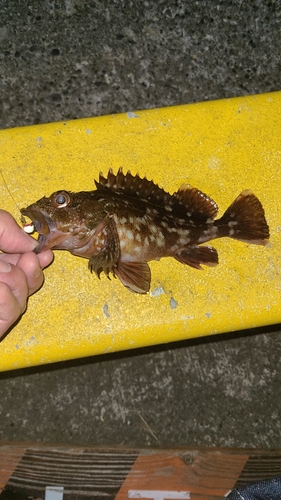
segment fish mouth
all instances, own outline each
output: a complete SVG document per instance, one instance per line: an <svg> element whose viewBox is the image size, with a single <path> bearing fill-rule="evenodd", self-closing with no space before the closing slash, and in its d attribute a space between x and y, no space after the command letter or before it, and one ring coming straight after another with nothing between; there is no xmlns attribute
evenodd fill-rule
<svg viewBox="0 0 281 500"><path fill-rule="evenodd" d="M23 215L28 217L32 222L34 226L36 232L39 234L38 239L38 246L33 250L37 254L43 251L55 247L57 243L58 237L60 233L57 229L56 225L53 220L49 217L47 213L36 207L31 206L20 210Z"/></svg>
<svg viewBox="0 0 281 500"><path fill-rule="evenodd" d="M23 215L29 217L34 225L36 232L41 235L42 234L46 234L50 233L50 228L55 225L54 224L51 218L45 213L41 210L37 208L36 207L32 208L27 207L20 210Z"/></svg>

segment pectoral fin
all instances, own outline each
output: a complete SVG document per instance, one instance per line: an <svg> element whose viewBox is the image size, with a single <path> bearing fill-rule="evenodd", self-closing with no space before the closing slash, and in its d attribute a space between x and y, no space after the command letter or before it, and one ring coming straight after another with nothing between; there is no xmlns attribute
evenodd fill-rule
<svg viewBox="0 0 281 500"><path fill-rule="evenodd" d="M95 271L96 276L100 277L101 272L104 272L108 278L111 271L114 275L114 269L118 261L120 254L119 240L115 222L113 220L110 216L107 216L99 225L96 229L89 250L91 252L91 256L89 260L88 266L91 272Z"/></svg>
<svg viewBox="0 0 281 500"><path fill-rule="evenodd" d="M114 270L115 275L119 278L123 285L132 291L141 294L147 293L149 291L151 279L151 272L149 267L146 262L125 262L119 261L117 266Z"/></svg>
<svg viewBox="0 0 281 500"><path fill-rule="evenodd" d="M149 292L151 277L150 268L146 262L122 262L120 259L120 244L115 222L109 215L98 226L95 231L91 242L87 251L91 253L88 266L99 278L102 271L109 277L109 273L113 273L114 277L118 277L124 286L134 292L142 294Z"/></svg>

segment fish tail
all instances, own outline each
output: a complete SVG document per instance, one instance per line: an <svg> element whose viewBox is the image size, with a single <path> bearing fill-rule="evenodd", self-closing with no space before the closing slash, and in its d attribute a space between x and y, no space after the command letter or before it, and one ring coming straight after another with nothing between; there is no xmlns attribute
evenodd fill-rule
<svg viewBox="0 0 281 500"><path fill-rule="evenodd" d="M218 228L218 237L226 236L235 239L249 243L263 245L267 244L269 237L269 228L266 221L263 207L261 203L251 190L245 190L237 197L219 220L215 221L214 225Z"/></svg>

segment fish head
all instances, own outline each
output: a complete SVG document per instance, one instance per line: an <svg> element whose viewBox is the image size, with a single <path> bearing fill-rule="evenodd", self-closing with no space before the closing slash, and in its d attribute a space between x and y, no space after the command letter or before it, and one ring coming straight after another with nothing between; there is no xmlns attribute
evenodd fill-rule
<svg viewBox="0 0 281 500"><path fill-rule="evenodd" d="M89 196L91 192L72 193L64 190L54 192L50 197L44 197L25 208L21 208L21 213L32 221L35 230L38 234L38 245L35 250L35 254L48 249L64 249L70 251L77 248L83 247L88 240L95 225L95 218L93 214L93 206L91 203L92 211L89 208Z"/></svg>

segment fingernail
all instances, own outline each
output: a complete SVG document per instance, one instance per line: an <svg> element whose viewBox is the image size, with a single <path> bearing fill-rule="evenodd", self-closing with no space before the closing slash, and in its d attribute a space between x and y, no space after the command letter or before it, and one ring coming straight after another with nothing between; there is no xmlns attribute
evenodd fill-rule
<svg viewBox="0 0 281 500"><path fill-rule="evenodd" d="M23 230L22 231L23 233L28 240L28 241L33 243L34 248L36 248L38 245L38 241L33 238L33 237L28 234Z"/></svg>
<svg viewBox="0 0 281 500"><path fill-rule="evenodd" d="M39 267L36 272L35 277L37 278L41 275L42 271L40 267Z"/></svg>
<svg viewBox="0 0 281 500"><path fill-rule="evenodd" d="M0 259L0 272L7 273L11 271L11 265L7 262L4 261Z"/></svg>

